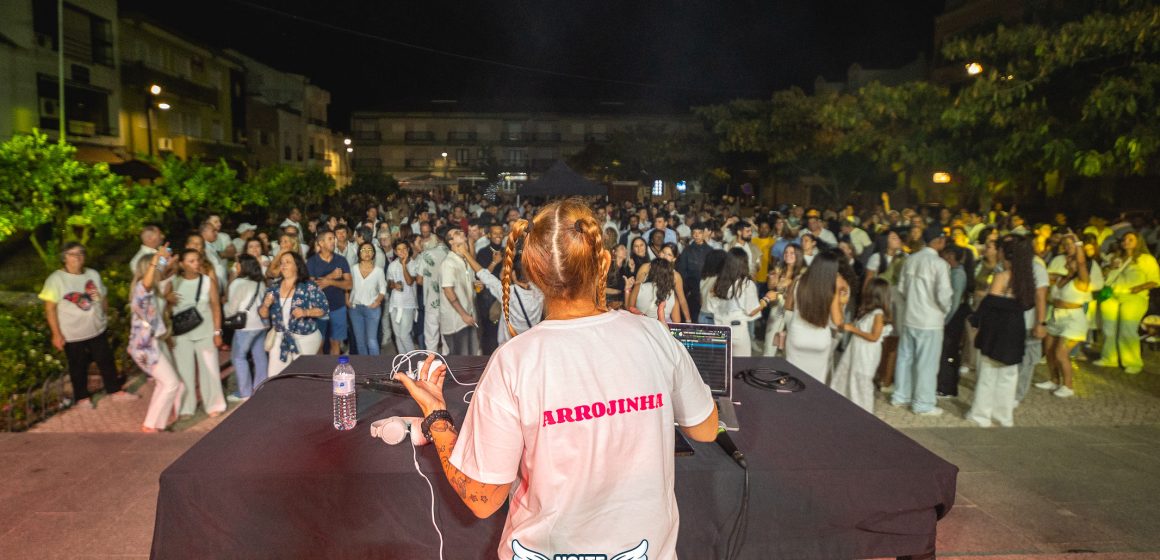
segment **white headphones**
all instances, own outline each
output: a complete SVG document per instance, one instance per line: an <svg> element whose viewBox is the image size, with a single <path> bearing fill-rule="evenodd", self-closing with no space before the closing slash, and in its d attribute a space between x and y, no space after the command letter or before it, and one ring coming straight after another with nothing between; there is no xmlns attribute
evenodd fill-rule
<svg viewBox="0 0 1160 560"><path fill-rule="evenodd" d="M429 440L422 434L421 427L423 419L416 417L401 417L396 416L373 422L370 427L372 437L381 439L389 445L396 445L402 442L409 434L412 444L417 447L428 444Z"/></svg>

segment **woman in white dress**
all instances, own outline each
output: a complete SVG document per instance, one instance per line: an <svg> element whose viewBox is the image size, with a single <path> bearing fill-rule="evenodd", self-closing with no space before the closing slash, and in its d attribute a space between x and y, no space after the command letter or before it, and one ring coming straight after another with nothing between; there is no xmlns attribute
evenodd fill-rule
<svg viewBox="0 0 1160 560"><path fill-rule="evenodd" d="M730 326L732 355L739 357L747 357L752 355L752 342L749 332L749 323L755 320L762 310L777 298L773 291L767 291L764 297L758 299L756 288L749 274L749 257L741 248L734 248L729 250L720 273L716 276L705 305L711 312L716 325Z"/></svg>
<svg viewBox="0 0 1160 560"><path fill-rule="evenodd" d="M1084 306L1092 300L1092 292L1100 290L1103 286L1102 273L1098 264L1087 261L1084 249L1073 234L1061 240L1061 254L1053 259L1048 271L1052 278L1052 284L1049 289L1049 300L1051 307L1046 327L1045 354L1051 376L1050 380L1038 383L1036 387L1051 391L1058 397L1065 398L1073 396L1073 371L1070 355L1073 348L1087 338L1088 319Z"/></svg>
<svg viewBox="0 0 1160 560"><path fill-rule="evenodd" d="M844 308L849 299L849 284L839 273L839 257L831 252L820 252L814 259L794 288L792 294L786 305L787 311L793 312L787 320L786 358L789 362L824 384L828 376L833 348L833 329L842 329Z"/></svg>
<svg viewBox="0 0 1160 560"><path fill-rule="evenodd" d="M873 413L874 403L874 379L882 354L882 341L891 331L889 311L891 307L891 285L881 278L869 281L864 290L858 319L853 323L845 323L844 330L852 335L851 342L842 354L830 383L831 388L868 412Z"/></svg>

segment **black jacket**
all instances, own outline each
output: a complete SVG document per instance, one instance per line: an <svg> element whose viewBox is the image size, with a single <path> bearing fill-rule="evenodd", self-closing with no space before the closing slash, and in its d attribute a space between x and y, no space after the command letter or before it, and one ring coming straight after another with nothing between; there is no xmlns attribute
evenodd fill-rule
<svg viewBox="0 0 1160 560"><path fill-rule="evenodd" d="M985 356L1006 365L1015 365L1021 363L1025 348L1026 329L1024 319L1024 310L1015 299L988 294L970 318L971 325L979 329L975 339L975 346Z"/></svg>

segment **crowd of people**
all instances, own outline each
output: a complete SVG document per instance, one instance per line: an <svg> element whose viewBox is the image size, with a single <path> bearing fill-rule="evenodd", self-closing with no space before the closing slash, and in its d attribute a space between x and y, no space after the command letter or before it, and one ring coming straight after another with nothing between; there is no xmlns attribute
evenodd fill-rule
<svg viewBox="0 0 1160 560"><path fill-rule="evenodd" d="M982 426L1013 424L1013 410L1033 386L1065 399L1075 394L1072 361L1099 347L1097 365L1135 374L1142 370L1141 334L1160 275L1153 253L1160 248L1160 229L1152 215L1123 213L1112 225L1098 215L1081 225L1062 214L1036 225L997 204L988 212L931 207L894 209L884 194L882 203L866 208L746 207L734 202L621 202L587 199L611 259L602 285L607 306L671 322L699 322L730 326L734 356L780 356L870 411L877 391L890 395L890 403L923 415L942 415L937 399L958 397L961 375L973 369L978 376L968 419ZM252 395L255 387L303 354L381 354L424 348L446 354L488 354L543 320L545 292L530 277L552 278L542 271L529 271L514 240L541 206L529 201L505 205L482 198L408 194L370 205L358 216L306 216L293 208L275 228L242 222L226 229L220 216L211 215L172 246L158 225L142 229L140 249L127 266L132 273L130 355L156 383L143 431L162 431L176 418L194 414L199 404L211 417ZM73 243L62 250L63 267L48 278L42 292L55 346L65 351L77 400L87 399L87 367L95 360L104 376L105 389L118 398L135 398L120 390L105 330L104 287L98 272L84 266L84 247ZM219 354L228 347L238 390L224 395ZM1049 377L1032 385L1034 368L1045 357Z"/></svg>

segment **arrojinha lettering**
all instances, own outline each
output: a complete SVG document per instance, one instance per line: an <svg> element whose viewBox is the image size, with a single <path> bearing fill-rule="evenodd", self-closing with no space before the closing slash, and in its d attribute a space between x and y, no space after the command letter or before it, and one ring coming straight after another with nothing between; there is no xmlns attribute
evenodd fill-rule
<svg viewBox="0 0 1160 560"><path fill-rule="evenodd" d="M584 421L619 414L656 409L664 406L662 393L617 399L573 406L568 408L558 408L554 410L544 410L542 426Z"/></svg>

